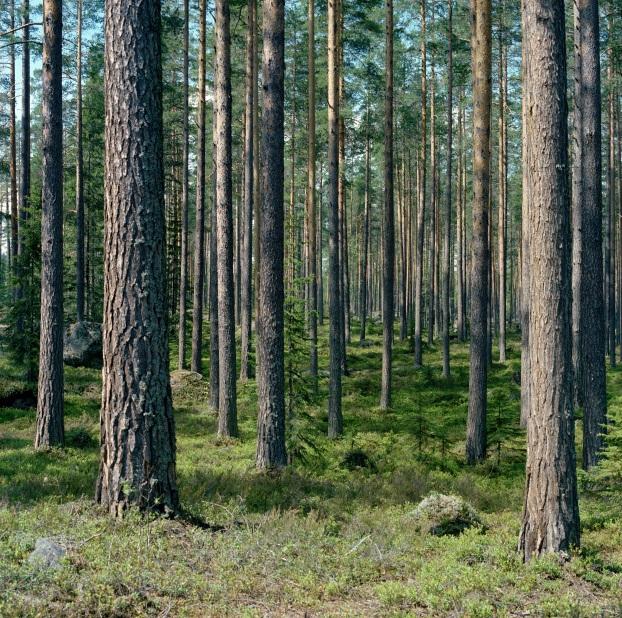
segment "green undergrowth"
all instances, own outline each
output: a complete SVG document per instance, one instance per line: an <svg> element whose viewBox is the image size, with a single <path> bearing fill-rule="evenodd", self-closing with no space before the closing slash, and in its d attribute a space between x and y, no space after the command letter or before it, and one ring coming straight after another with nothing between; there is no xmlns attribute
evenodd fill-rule
<svg viewBox="0 0 622 618"><path fill-rule="evenodd" d="M280 475L266 475L255 472L256 391L254 381L238 385L240 439L223 441L216 437L216 417L207 408L207 379L175 391L178 481L183 507L194 517L167 521L130 513L121 521L111 520L91 502L97 473L100 390L100 371L66 367L66 449L37 454L33 449L34 409L0 408L0 616L217 616L232 615L387 616L428 615L493 616L528 615L564 616L621 615L622 605L622 500L618 492L602 491L581 476L582 546L568 563L550 557L523 565L516 550L524 484L524 434L519 427L519 340L510 337L508 363L492 365L489 387L489 455L486 463L469 469L463 463L468 381L468 346L452 341L452 378L443 380L439 345L426 348L424 370L414 371L408 342L395 342L393 409L382 412L377 405L380 386L380 325L371 323L369 347L349 345L349 374L344 380L345 437L334 442L325 439L327 349L320 348L322 375L318 404L305 410L314 448ZM419 501L432 492L461 496L475 507L484 525L449 538L418 533L413 514ZM61 569L44 571L31 566L26 559L40 536L54 538L69 549ZM610 399L615 404L622 390L622 371L610 371ZM0 356L0 374L15 384L19 377Z"/></svg>

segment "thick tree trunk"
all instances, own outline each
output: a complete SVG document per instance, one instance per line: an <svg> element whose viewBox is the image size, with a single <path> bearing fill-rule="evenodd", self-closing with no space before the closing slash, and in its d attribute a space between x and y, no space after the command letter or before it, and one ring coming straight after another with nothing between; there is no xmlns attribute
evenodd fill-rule
<svg viewBox="0 0 622 618"><path fill-rule="evenodd" d="M251 357L252 315L252 247L254 195L254 169L255 103L254 99L255 89L255 74L254 70L255 58L256 0L248 0L247 8L248 18L248 25L246 55L245 114L244 171L244 183L243 232L241 274L241 360L240 379L245 381L252 377Z"/></svg>
<svg viewBox="0 0 622 618"><path fill-rule="evenodd" d="M218 432L219 436L237 436L236 371L234 286L233 273L233 214L232 191L232 113L231 98L230 17L229 4L227 0L216 0L216 31L215 95L216 133L216 217L218 300L219 389L219 413Z"/></svg>
<svg viewBox="0 0 622 618"><path fill-rule="evenodd" d="M261 233L260 292L261 303L258 328L257 348L261 359L257 373L259 407L256 464L259 469L281 468L287 464L285 437L284 313L284 223L283 200L284 178L284 79L285 65L284 20L285 0L263 0L263 74L262 175Z"/></svg>
<svg viewBox="0 0 622 618"><path fill-rule="evenodd" d="M329 346L329 391L328 414L328 437L333 438L340 436L343 430L341 403L341 379L343 350L342 343L342 313L340 291L341 287L340 283L339 204L339 50L338 38L339 18L339 0L328 0L328 155L329 177L328 197L329 219L329 311L330 323Z"/></svg>
<svg viewBox="0 0 622 618"><path fill-rule="evenodd" d="M195 236L194 241L194 273L191 371L201 373L202 369L203 310L203 297L205 273L205 130L205 109L206 35L206 0L199 0L199 55L197 101L197 122L198 126L197 145L196 202Z"/></svg>
<svg viewBox="0 0 622 618"><path fill-rule="evenodd" d="M471 34L473 85L473 225L471 292L471 333L468 418L467 423L466 454L467 463L472 464L485 459L487 434L486 427L488 353L488 299L489 253L488 222L489 216L490 172L491 50L491 0L471 0L472 30Z"/></svg>
<svg viewBox="0 0 622 618"><path fill-rule="evenodd" d="M599 16L597 0L574 0L575 41L575 84L573 198L573 295L573 326L575 378L578 400L584 408L583 429L583 464L586 469L597 463L598 455L603 443L602 434L606 420L606 390L602 253L601 120L600 60L599 53Z"/></svg>
<svg viewBox="0 0 622 618"><path fill-rule="evenodd" d="M530 276L529 289L525 292L529 295L530 401L524 514L519 546L525 560L550 552L566 551L579 544L579 518L575 466L572 380L570 238L569 214L566 79L564 0L523 0L526 52L525 97L528 140L526 158L530 201L528 211L531 250L528 257Z"/></svg>
<svg viewBox="0 0 622 618"><path fill-rule="evenodd" d="M452 151L453 129L453 81L452 16L453 0L448 0L447 14L448 24L448 54L447 77L447 174L445 208L445 222L443 256L443 376L448 379L450 375L450 325L451 321L450 310L450 258L452 215Z"/></svg>
<svg viewBox="0 0 622 618"><path fill-rule="evenodd" d="M178 342L178 366L180 370L185 368L187 295L188 291L188 272L189 252L188 248L189 202L189 97L189 0L184 0L184 30L183 73L183 142L182 165L182 183L181 226L179 307Z"/></svg>
<svg viewBox="0 0 622 618"><path fill-rule="evenodd" d="M317 333L318 307L317 253L316 174L316 117L315 113L316 101L315 50L315 0L308 0L308 147L307 176L307 245L308 255L307 264L309 283L309 298L308 302L309 314L310 362L310 370L314 391L317 391L318 369Z"/></svg>
<svg viewBox="0 0 622 618"><path fill-rule="evenodd" d="M162 103L159 0L109 0L106 5L105 23L106 161L103 356L103 386L101 421L101 460L95 499L116 517L131 506L162 512L176 511L179 506L175 467L175 431L170 389L165 292L163 171L162 142Z"/></svg>
<svg viewBox="0 0 622 618"><path fill-rule="evenodd" d="M43 153L42 176L41 247L41 296L39 374L35 448L44 448L64 445L64 426L63 325L63 173L62 88L62 5L60 0L44 0L43 7L44 28L43 37L42 80L42 113L43 125L42 148Z"/></svg>
<svg viewBox="0 0 622 618"><path fill-rule="evenodd" d="M383 222L385 245L383 271L383 342L382 365L382 378L380 402L380 409L385 410L391 408L393 331L394 315L395 246L394 192L393 139L393 0L386 0L385 7L385 99L384 122L384 213Z"/></svg>
<svg viewBox="0 0 622 618"><path fill-rule="evenodd" d="M427 98L426 89L427 85L426 72L426 0L420 0L421 22L421 101L420 148L418 178L417 242L415 288L415 313L414 336L414 364L417 368L422 366L423 277L425 226L426 176L427 154L427 135L426 116Z"/></svg>

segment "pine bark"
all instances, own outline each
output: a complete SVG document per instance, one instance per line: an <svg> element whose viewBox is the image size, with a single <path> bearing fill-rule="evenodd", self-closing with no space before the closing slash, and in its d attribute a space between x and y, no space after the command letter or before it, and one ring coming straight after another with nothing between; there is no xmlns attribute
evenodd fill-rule
<svg viewBox="0 0 622 618"><path fill-rule="evenodd" d="M176 511L179 506L175 467L175 431L170 388L165 293L163 167L162 140L162 96L160 2L156 0L109 0L106 5L105 22L106 161L103 356L103 386L101 421L101 460L95 500L117 517L131 506L161 512Z"/></svg>
<svg viewBox="0 0 622 618"><path fill-rule="evenodd" d="M384 123L384 213L383 222L385 243L383 276L383 345L380 408L384 410L391 408L393 334L394 312L395 252L394 186L393 143L393 0L385 0L385 98Z"/></svg>
<svg viewBox="0 0 622 618"><path fill-rule="evenodd" d="M365 341L366 337L366 327L368 306L369 284L369 262L371 199L370 193L371 187L371 155L370 138L369 115L369 102L368 100L366 114L365 161L365 185L364 208L361 278L360 293L360 341Z"/></svg>
<svg viewBox="0 0 622 618"><path fill-rule="evenodd" d="M499 360L503 364L506 360L506 233L507 191L506 160L505 146L506 142L506 82L505 67L504 18L503 10L500 17L499 38L499 92L498 177L499 181L498 198L498 297L499 317L498 323L499 339Z"/></svg>
<svg viewBox="0 0 622 618"><path fill-rule="evenodd" d="M238 435L237 416L236 384L235 315L233 268L233 210L232 187L232 133L230 12L228 0L216 0L216 26L215 99L216 127L216 217L218 300L219 389L219 412L218 435L228 437Z"/></svg>
<svg viewBox="0 0 622 618"><path fill-rule="evenodd" d="M606 420L606 389L602 252L602 195L600 54L599 49L599 16L597 0L574 0L575 43L575 89L573 187L573 327L575 379L579 402L583 407L583 465L586 469L596 464L603 444L602 434Z"/></svg>
<svg viewBox="0 0 622 618"><path fill-rule="evenodd" d="M330 322L329 345L329 391L328 414L328 437L333 438L340 436L343 430L341 403L341 378L343 357L342 336L342 309L341 304L339 224L339 55L338 37L339 19L339 0L328 0L328 157L329 174L328 199L329 221L329 314Z"/></svg>
<svg viewBox="0 0 622 618"><path fill-rule="evenodd" d="M528 211L531 249L528 256L530 278L527 293L529 297L530 399L525 499L519 548L525 560L547 553L566 551L579 544L579 518L575 469L571 339L570 206L568 179L565 24L563 0L523 0L526 69L525 82L527 147L526 158L530 201Z"/></svg>
<svg viewBox="0 0 622 618"><path fill-rule="evenodd" d="M471 331L468 417L467 422L466 455L467 463L472 464L485 459L487 434L486 427L488 352L488 327L489 229L490 163L491 84L491 0L471 0L471 13L472 25L471 38L473 81L473 214L471 297Z"/></svg>
<svg viewBox="0 0 622 618"><path fill-rule="evenodd" d="M18 207L17 184L17 171L16 118L16 83L15 60L15 45L11 45L9 51L10 74L9 79L9 132L10 152L9 159L11 218L11 262L14 270L15 268L15 259L18 253ZM11 0L10 9L10 26L12 30L15 26L15 0Z"/></svg>
<svg viewBox="0 0 622 618"><path fill-rule="evenodd" d="M285 441L285 381L284 358L284 223L283 200L284 178L284 81L285 65L284 20L285 0L263 0L263 94L262 151L262 189L260 249L261 256L259 281L261 303L258 328L257 347L261 359L257 375L259 407L256 464L259 469L281 468L287 464L287 457Z"/></svg>
<svg viewBox="0 0 622 618"><path fill-rule="evenodd" d="M202 373L203 315L203 306L205 271L205 129L205 101L206 87L205 83L206 63L206 0L199 0L199 52L197 98L197 154L196 187L196 207L194 245L194 272L191 370L198 373Z"/></svg>
<svg viewBox="0 0 622 618"><path fill-rule="evenodd" d="M62 100L62 5L60 0L44 0L43 7L42 110L43 127L42 142L43 159L42 170L41 249L41 295L39 373L35 448L45 448L64 445L64 436L63 309L63 159Z"/></svg>

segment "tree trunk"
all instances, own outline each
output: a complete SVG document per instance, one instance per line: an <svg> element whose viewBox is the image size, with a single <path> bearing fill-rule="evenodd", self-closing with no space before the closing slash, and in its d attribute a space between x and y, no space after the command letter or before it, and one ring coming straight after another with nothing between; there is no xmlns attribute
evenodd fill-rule
<svg viewBox="0 0 622 618"><path fill-rule="evenodd" d="M506 154L505 150L506 136L506 120L505 116L506 106L506 99L505 52L503 36L505 28L503 10L500 17L499 38L499 104L498 169L499 178L498 201L499 216L498 223L498 277L499 297L498 301L499 311L499 359L502 363L506 362L506 222L507 200Z"/></svg>
<svg viewBox="0 0 622 618"><path fill-rule="evenodd" d="M233 214L232 191L232 118L231 92L230 23L229 4L227 0L216 0L216 13L215 111L216 115L216 217L218 300L219 389L219 411L218 436L237 436L236 371L234 285L233 274Z"/></svg>
<svg viewBox="0 0 622 618"><path fill-rule="evenodd" d="M176 511L179 506L175 467L175 430L170 390L165 291L162 129L160 7L159 0L109 0L106 5L105 24L106 158L104 300L101 436L101 460L95 500L117 517L130 506L162 512Z"/></svg>
<svg viewBox="0 0 622 618"><path fill-rule="evenodd" d="M386 0L385 47L385 91L384 136L384 217L383 221L385 242L384 261L383 298L383 333L382 378L380 408L384 410L391 408L393 331L394 313L395 248L394 195L393 136L393 0Z"/></svg>
<svg viewBox="0 0 622 618"><path fill-rule="evenodd" d="M255 117L254 111L255 77L254 67L255 61L256 0L248 0L248 25L246 55L245 115L244 174L243 240L242 247L241 282L241 359L240 379L245 381L252 377L251 359L252 313L252 247L254 195L254 143L255 129L254 125Z"/></svg>
<svg viewBox="0 0 622 618"><path fill-rule="evenodd" d="M284 20L285 0L263 0L263 72L262 177L261 232L260 292L261 304L259 318L257 347L261 360L257 373L259 407L256 464L259 469L281 468L287 464L285 437L284 313L284 223L283 200L284 178L284 79L285 65Z"/></svg>
<svg viewBox="0 0 622 618"><path fill-rule="evenodd" d="M218 314L218 280L217 257L217 217L216 213L217 205L216 191L217 181L217 168L216 157L217 149L216 116L214 112L212 120L212 201L210 213L209 258L209 290L210 348L210 371L209 404L211 410L217 412L219 407L219 386L220 382L219 361L219 337Z"/></svg>
<svg viewBox="0 0 622 618"><path fill-rule="evenodd" d="M316 118L315 114L316 98L315 53L315 0L308 0L308 136L307 187L307 233L308 255L307 263L309 283L309 303L310 372L313 383L313 390L317 392L318 368L317 333L318 305L317 256L316 171Z"/></svg>
<svg viewBox="0 0 622 618"><path fill-rule="evenodd" d="M471 332L468 418L467 423L466 455L467 463L472 464L485 459L487 434L486 427L488 352L488 303L489 247L488 231L490 183L491 51L491 0L471 0L471 13L472 25L471 38L473 81L473 220L471 298Z"/></svg>
<svg viewBox="0 0 622 618"><path fill-rule="evenodd" d="M436 321L438 317L436 310L436 300L438 292L438 288L436 284L437 264L438 257L437 238L438 205L437 201L437 159L436 136L436 82L434 52L434 47L432 44L430 55L430 147L431 184L430 207L429 263L428 300L429 305L428 320L428 345L432 345L435 335ZM430 10L431 15L430 24L430 33L434 42L434 2L432 2Z"/></svg>
<svg viewBox="0 0 622 618"><path fill-rule="evenodd" d="M453 85L452 10L453 0L448 0L448 10L447 14L448 24L448 54L447 77L447 171L444 238L443 257L443 375L446 379L450 376L450 273L451 266L450 261L452 215L452 150L453 128Z"/></svg>
<svg viewBox="0 0 622 618"><path fill-rule="evenodd" d="M371 166L369 114L369 101L367 101L366 108L365 167L365 181L364 212L362 258L360 294L360 341L365 341L366 337L366 326L368 305L369 259L369 247L371 198L370 194Z"/></svg>
<svg viewBox="0 0 622 618"><path fill-rule="evenodd" d="M185 368L187 295L188 285L188 262L189 254L188 247L189 201L189 97L189 0L183 0L184 6L183 95L183 142L182 165L182 184L180 268L179 308L178 341L178 366L180 370Z"/></svg>
<svg viewBox="0 0 622 618"><path fill-rule="evenodd" d="M342 343L342 313L340 293L340 278L341 274L339 248L339 83L339 47L338 40L339 18L339 0L328 0L328 153L329 178L328 197L329 219L329 309L330 323L329 346L329 366L328 437L333 438L340 436L343 430L341 403L341 379L343 350Z"/></svg>
<svg viewBox="0 0 622 618"><path fill-rule="evenodd" d="M602 253L601 118L600 62L599 51L599 17L597 0L575 0L574 7L575 37L575 84L573 198L573 293L579 297L573 301L573 326L575 378L580 402L584 409L583 428L583 464L586 469L596 464L603 443L602 434L606 420L606 389Z"/></svg>
<svg viewBox="0 0 622 618"><path fill-rule="evenodd" d="M203 293L205 274L205 131L205 111L206 35L206 0L199 0L199 52L197 100L197 122L198 126L197 145L196 208L194 251L193 319L192 336L191 371L202 373L203 306Z"/></svg>
<svg viewBox="0 0 622 618"><path fill-rule="evenodd" d="M526 157L530 201L528 210L531 251L528 256L530 277L529 290L530 401L524 513L519 543L519 548L525 560L550 552L566 551L579 544L579 518L575 466L572 381L570 241L568 179L565 24L563 0L523 0L524 29L526 48L525 101L528 139Z"/></svg>
<svg viewBox="0 0 622 618"><path fill-rule="evenodd" d="M458 163L456 189L457 197L456 251L457 255L457 332L459 341L465 341L465 323L466 319L465 310L465 300L464 302L465 291L463 235L464 212L466 206L463 201L462 181L463 173L463 95L460 91L459 98L458 123Z"/></svg>
<svg viewBox="0 0 622 618"><path fill-rule="evenodd" d="M609 135L608 154L608 202L607 225L607 238L605 246L605 281L607 298L605 304L607 311L606 329L607 337L607 347L611 366L616 367L615 340L615 285L614 281L615 273L615 248L614 241L615 229L613 223L615 198L615 153L614 118L614 102L615 90L613 65L614 61L612 41L613 35L613 3L610 3L610 10L608 18L609 30L608 63L608 82L609 86L608 107L608 131Z"/></svg>
<svg viewBox="0 0 622 618"><path fill-rule="evenodd" d="M418 204L417 227L417 249L416 262L414 347L414 364L417 368L422 366L422 317L423 305L422 301L425 222L426 180L427 146L426 107L427 101L426 88L427 84L426 73L426 0L420 0L421 25L421 118L419 167L418 174Z"/></svg>
<svg viewBox="0 0 622 618"><path fill-rule="evenodd" d="M16 259L18 252L18 207L17 184L17 163L16 130L16 108L15 104L16 98L15 48L15 45L11 45L9 50L10 60L9 106L10 155L9 166L10 177L11 233L10 242L11 250L10 254L11 262L15 274ZM10 26L12 30L15 26L15 0L11 0L10 11Z"/></svg>
<svg viewBox="0 0 622 618"><path fill-rule="evenodd" d="M64 445L64 428L63 321L63 162L62 97L62 5L60 0L44 0L43 7L44 28L43 37L42 80L42 114L43 124L42 147L43 154L42 177L41 246L41 299L39 373L35 448L44 448Z"/></svg>

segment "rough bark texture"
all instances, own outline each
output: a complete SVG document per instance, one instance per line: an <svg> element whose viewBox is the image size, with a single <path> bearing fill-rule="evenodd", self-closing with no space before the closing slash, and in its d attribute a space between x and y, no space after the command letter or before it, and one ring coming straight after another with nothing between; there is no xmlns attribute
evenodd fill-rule
<svg viewBox="0 0 622 618"><path fill-rule="evenodd" d="M499 80L498 159L498 272L498 296L499 318L498 328L499 336L499 361L503 363L506 359L506 221L507 199L506 154L505 150L506 138L506 126L505 113L506 109L505 54L503 35L504 31L503 14L501 12L499 32L499 67L498 76Z"/></svg>
<svg viewBox="0 0 622 618"><path fill-rule="evenodd" d="M218 434L222 436L237 436L236 367L234 299L233 260L233 212L232 189L232 125L230 35L230 15L228 0L216 0L216 55L215 78L216 146L216 217L218 293L219 397L219 411Z"/></svg>
<svg viewBox="0 0 622 618"><path fill-rule="evenodd" d="M256 0L247 0L248 27L246 49L245 119L244 166L244 201L242 221L243 236L241 249L242 253L241 268L241 360L240 377L242 381L247 380L252 376L251 357L252 297L252 252L253 248L252 237L253 232L254 184L254 157L255 115L254 111L255 77L254 69L256 52L255 47Z"/></svg>
<svg viewBox="0 0 622 618"><path fill-rule="evenodd" d="M18 218L17 173L16 118L16 84L15 61L15 45L11 45L9 50L10 58L9 108L9 120L10 126L9 130L10 150L9 168L10 176L11 224L11 263L15 269L15 258L18 252ZM15 0L11 0L10 11L11 20L9 25L12 30L15 26Z"/></svg>
<svg viewBox="0 0 622 618"><path fill-rule="evenodd" d="M466 452L467 463L471 464L483 460L486 455L486 430L488 343L487 323L488 317L488 288L489 266L488 230L489 224L490 168L491 56L491 0L471 0L471 15L472 25L471 38L473 81L473 222L471 291L471 332L468 418L467 423Z"/></svg>
<svg viewBox="0 0 622 618"><path fill-rule="evenodd" d="M217 411L219 406L219 351L218 302L217 242L216 234L217 224L216 210L217 206L216 191L217 176L216 159L216 117L214 113L212 125L212 201L210 213L209 258L209 290L210 348L210 365L209 406L213 411Z"/></svg>
<svg viewBox="0 0 622 618"><path fill-rule="evenodd" d="M452 150L453 128L453 79L452 16L453 0L448 0L447 26L448 30L447 101L447 173L445 207L445 222L443 256L443 313L442 317L443 337L443 376L448 379L450 375L450 325L451 321L450 310L450 259L452 212Z"/></svg>
<svg viewBox="0 0 622 618"><path fill-rule="evenodd" d="M525 560L550 552L564 551L579 543L579 518L575 466L572 382L570 236L569 215L565 36L563 0L523 0L527 72L525 78L527 148L526 159L530 202L528 211L530 236L529 268L530 272L529 296L530 402L524 515L518 546Z"/></svg>
<svg viewBox="0 0 622 618"><path fill-rule="evenodd" d="M199 49L197 103L197 121L198 125L197 146L196 199L196 208L194 250L193 322L192 335L191 370L198 373L202 371L203 306L203 294L205 274L205 131L205 93L206 51L206 0L199 0Z"/></svg>
<svg viewBox="0 0 622 618"><path fill-rule="evenodd" d="M362 260L361 275L360 300L360 341L365 341L366 337L366 327L368 304L369 259L369 246L371 203L370 189L371 181L371 153L369 127L369 102L367 102L365 161L365 199L364 210Z"/></svg>
<svg viewBox="0 0 622 618"><path fill-rule="evenodd" d="M317 249L316 178L316 120L315 109L316 105L315 50L315 0L308 0L308 136L307 205L307 248L308 258L307 263L309 283L309 297L308 301L309 321L310 355L310 369L314 390L317 391L318 368L317 333L318 284L317 279Z"/></svg>
<svg viewBox="0 0 622 618"><path fill-rule="evenodd" d="M77 79L76 88L76 220L76 315L78 323L84 321L85 299L85 224L84 201L83 156L83 142L82 135L83 131L82 120L82 15L83 9L82 0L78 0L77 7L77 37L76 68Z"/></svg>
<svg viewBox="0 0 622 618"><path fill-rule="evenodd" d="M189 59L189 0L183 0L184 12L183 92L183 130L182 177L181 228L180 265L178 343L178 368L181 370L185 368L186 344L186 324L188 281L188 255L189 197L189 172L188 168L189 160Z"/></svg>
<svg viewBox="0 0 622 618"><path fill-rule="evenodd" d="M583 464L586 469L597 463L598 455L603 443L602 434L606 420L606 391L602 254L601 137L601 107L598 0L574 0L575 42L575 91L573 197L573 329L575 377L578 393L578 400L584 408L583 429Z"/></svg>
<svg viewBox="0 0 622 618"><path fill-rule="evenodd" d="M62 6L60 0L44 0L43 7L44 32L43 37L42 80L42 112L43 124L42 147L43 154L42 175L41 252L41 297L39 375L35 448L45 448L64 444L64 418L63 397L64 393L63 356L63 160L62 111Z"/></svg>
<svg viewBox="0 0 622 618"><path fill-rule="evenodd" d="M427 82L426 75L426 25L425 16L426 0L420 0L421 20L421 111L420 149L418 179L417 243L416 258L415 293L414 355L414 364L416 368L422 366L422 342L421 335L422 331L423 293L423 269L424 253L426 194L426 162L427 150L426 146L427 140L426 113L427 98L426 91Z"/></svg>
<svg viewBox="0 0 622 618"><path fill-rule="evenodd" d="M338 42L339 4L338 0L328 0L328 155L329 177L328 198L329 220L329 315L330 321L329 344L329 390L328 413L328 435L332 438L338 437L343 432L343 425L341 404L342 339L342 316L340 292L339 207L338 185L339 181L339 95Z"/></svg>
<svg viewBox="0 0 622 618"><path fill-rule="evenodd" d="M131 505L162 512L177 509L179 505L175 469L175 432L170 390L165 293L163 172L162 151L162 105L160 33L160 2L156 0L107 0L105 17L105 99L106 118L104 310L101 433L101 460L95 499L116 517Z"/></svg>
<svg viewBox="0 0 622 618"><path fill-rule="evenodd" d="M283 200L284 178L284 78L285 62L284 31L284 0L263 0L263 112L262 135L262 180L260 289L261 304L259 316L257 345L261 360L257 374L259 407L256 464L259 469L281 468L287 464L285 440L285 383L284 360L284 221Z"/></svg>
<svg viewBox="0 0 622 618"><path fill-rule="evenodd" d="M384 122L384 207L383 220L385 249L384 253L383 276L383 334L382 377L380 403L380 408L384 410L391 408L393 330L394 314L395 247L394 192L393 139L393 0L385 0L385 99Z"/></svg>

